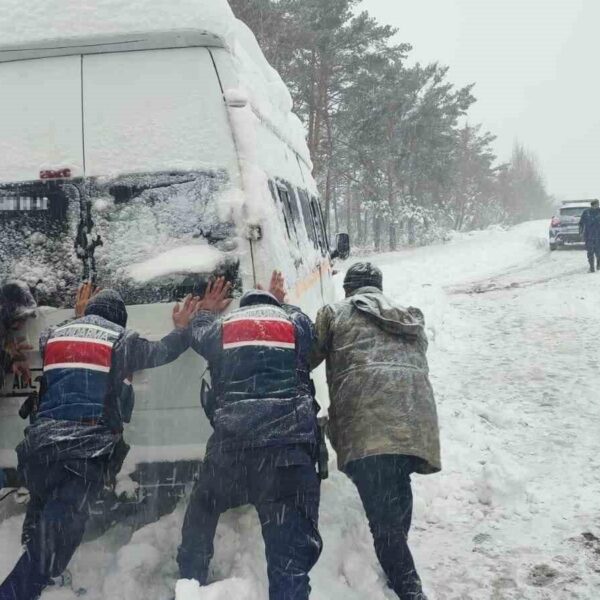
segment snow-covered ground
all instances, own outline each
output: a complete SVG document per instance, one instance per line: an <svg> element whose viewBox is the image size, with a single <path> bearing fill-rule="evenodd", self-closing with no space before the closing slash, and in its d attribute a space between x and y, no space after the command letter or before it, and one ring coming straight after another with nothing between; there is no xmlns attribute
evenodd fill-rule
<svg viewBox="0 0 600 600"><path fill-rule="evenodd" d="M404 304L420 306L426 314L431 341L430 362L442 426L444 470L440 475L413 478L416 506L411 544L430 597L437 600L596 599L600 597L600 518L600 455L597 342L600 320L597 301L600 291L600 275L588 275L584 253L577 251L549 253L545 241L546 221L526 224L508 231L485 231L457 237L452 243L371 258L383 268L387 293ZM82 587L88 600L169 600L176 585L175 557L184 507L172 514L133 534L123 528L115 528L98 541L83 545L72 562L73 588L47 591L42 600L72 600ZM314 600L382 600L394 597L386 588L371 545L371 538L357 494L344 476L335 470L323 486L321 530L326 548L312 575ZM188 582L179 582L178 600L266 600L266 570L258 522L252 510L241 509L224 515L217 534L213 584L201 591ZM0 579L6 574L19 553L20 515L0 523Z"/></svg>

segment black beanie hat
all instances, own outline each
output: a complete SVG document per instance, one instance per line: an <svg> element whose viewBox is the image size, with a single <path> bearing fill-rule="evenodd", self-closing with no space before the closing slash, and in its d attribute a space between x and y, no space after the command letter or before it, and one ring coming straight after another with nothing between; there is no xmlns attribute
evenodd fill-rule
<svg viewBox="0 0 600 600"><path fill-rule="evenodd" d="M121 296L117 291L110 289L106 289L91 298L86 307L85 311L85 315L95 315L103 318L122 327L126 327L128 318L126 306Z"/></svg>
<svg viewBox="0 0 600 600"><path fill-rule="evenodd" d="M349 268L346 274L343 285L345 289L356 290L365 287L375 287L383 291L383 276L381 270L370 262L364 263L356 263Z"/></svg>
<svg viewBox="0 0 600 600"><path fill-rule="evenodd" d="M254 305L263 304L281 306L281 303L269 292L262 290L254 289L245 293L240 300L239 306L241 308Z"/></svg>
<svg viewBox="0 0 600 600"><path fill-rule="evenodd" d="M0 287L0 319L2 327L9 328L13 321L20 319L24 319L35 315L35 311L37 304L31 292L25 283L18 281L9 281Z"/></svg>

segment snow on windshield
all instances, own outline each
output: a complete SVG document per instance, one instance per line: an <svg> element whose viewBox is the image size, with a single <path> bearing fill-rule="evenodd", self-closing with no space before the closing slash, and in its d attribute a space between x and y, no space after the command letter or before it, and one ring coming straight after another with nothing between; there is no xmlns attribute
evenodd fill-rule
<svg viewBox="0 0 600 600"><path fill-rule="evenodd" d="M131 265L144 262L165 252L201 239L217 241L230 236L232 232L223 225L217 202L219 193L227 182L225 173L209 172L171 175L132 176L118 179L101 186L101 192L92 202L92 212L96 231L102 236L104 244L97 251L98 270L113 276L122 276Z"/></svg>
<svg viewBox="0 0 600 600"><path fill-rule="evenodd" d="M23 186L0 188L0 278L20 278L37 289L39 303L62 307L71 305L76 286L83 277L94 276L104 286L118 287L128 301L141 301L137 290L152 281L155 289L154 300L164 298L159 293L162 278L174 275L205 274L213 272L219 265L234 263L238 261L236 231L227 211L227 204L218 200L231 194L227 173L221 171L124 176L113 180L58 184L48 188L40 184L30 184L31 193L26 197ZM82 252L81 243L88 243L88 252ZM81 238L82 224L86 224L85 235Z"/></svg>
<svg viewBox="0 0 600 600"><path fill-rule="evenodd" d="M228 191L228 178L225 172L193 172L177 174L159 174L124 177L100 184L91 204L92 218L94 222L94 233L102 237L102 245L95 250L99 281L108 282L122 291L127 298L132 288L169 275L188 273L210 273L222 262L235 259L235 228L218 199Z"/></svg>
<svg viewBox="0 0 600 600"><path fill-rule="evenodd" d="M80 214L80 204L69 185L63 191L55 187L41 192L23 187L15 189L0 188L0 280L19 279L36 289L40 303L58 305L68 302L81 277L81 263L76 257L74 245Z"/></svg>

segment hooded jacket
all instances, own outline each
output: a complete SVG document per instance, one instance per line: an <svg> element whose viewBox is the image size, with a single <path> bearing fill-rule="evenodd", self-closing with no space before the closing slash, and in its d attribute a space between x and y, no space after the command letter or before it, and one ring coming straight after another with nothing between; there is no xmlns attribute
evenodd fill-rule
<svg viewBox="0 0 600 600"><path fill-rule="evenodd" d="M201 312L193 323L192 348L208 361L212 388L209 401L202 402L215 431L208 444L207 453L274 446L306 445L315 446L317 442L317 424L313 393L309 375L309 354L314 332L313 325L309 318L296 307L281 304L270 294L257 290L247 293L241 300L239 308L221 319L208 312Z"/></svg>
<svg viewBox="0 0 600 600"><path fill-rule="evenodd" d="M321 308L316 321L316 341L311 354L311 364L313 368L326 359L330 396L330 436L338 457L338 464L341 471L350 462L371 456L387 454L399 454L415 457L415 471L422 473L432 473L441 470L438 422L433 391L429 381L426 353L428 345L422 312L415 308L402 308L395 305L376 287L363 287L343 301Z"/></svg>

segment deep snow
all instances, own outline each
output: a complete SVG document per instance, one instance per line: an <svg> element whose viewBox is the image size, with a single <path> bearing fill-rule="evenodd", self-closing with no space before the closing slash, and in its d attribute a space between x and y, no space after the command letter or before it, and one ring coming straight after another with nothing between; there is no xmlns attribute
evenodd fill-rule
<svg viewBox="0 0 600 600"><path fill-rule="evenodd" d="M534 222L506 231L492 230L459 236L449 244L372 257L383 268L386 292L400 302L423 308L431 340L430 365L440 413L444 470L439 476L414 476L415 514L411 538L418 565L431 598L439 600L597 599L600 582L600 513L597 500L600 494L600 443L598 433L596 332L600 323L596 299L600 290L600 275L586 275L586 258L581 251L548 253L545 242L547 222ZM123 528L114 528L100 540L81 546L71 566L74 590L86 587L88 600L168 600L176 586L175 555L184 508L180 506L175 513L133 534ZM394 598L385 588L358 496L349 481L332 466L332 477L322 485L321 531L326 548L312 575L314 600L381 600ZM240 509L223 516L217 535L213 585L199 591L192 582L178 582L178 600L261 600L266 598L266 569L257 519L252 510ZM0 554L0 577L4 576L19 553L20 515L0 523L0 544L11 551ZM68 588L45 592L43 600L72 600L76 593Z"/></svg>

